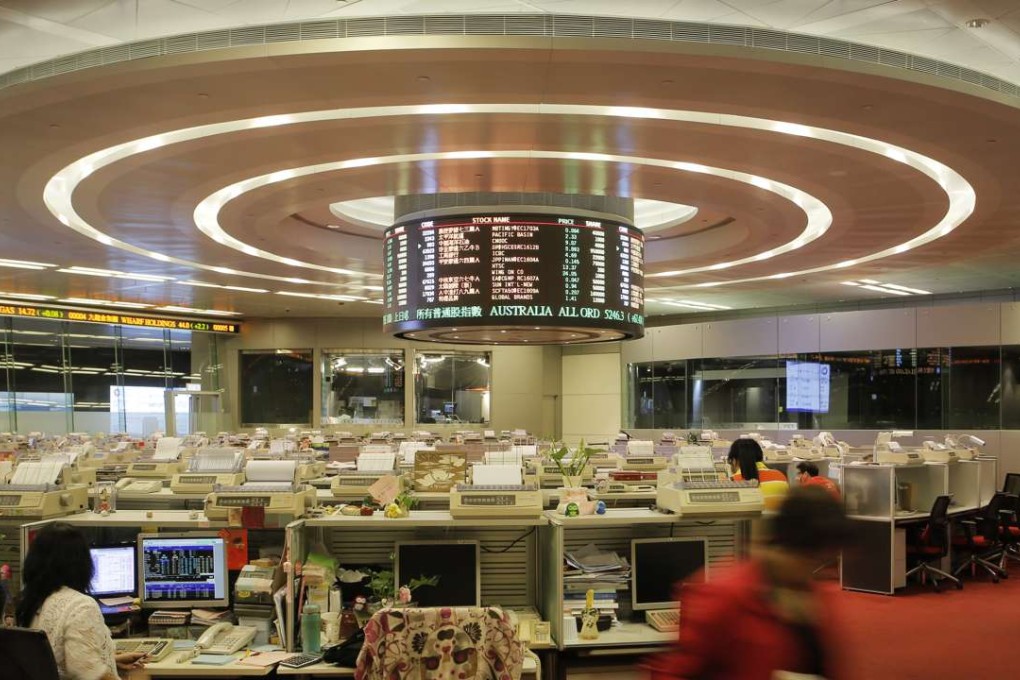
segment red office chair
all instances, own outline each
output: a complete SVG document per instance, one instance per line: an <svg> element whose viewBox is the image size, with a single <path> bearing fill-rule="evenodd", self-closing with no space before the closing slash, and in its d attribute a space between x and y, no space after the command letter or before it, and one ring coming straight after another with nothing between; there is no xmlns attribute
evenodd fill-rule
<svg viewBox="0 0 1020 680"><path fill-rule="evenodd" d="M950 495L941 495L936 498L932 506L928 521L915 540L908 545L908 555L916 558L919 562L905 574L908 578L915 574L919 574L922 585L929 579L934 590L939 591L943 580L951 581L958 589L962 589L963 583L959 578L940 569L936 565L949 554L949 536L948 509L951 499Z"/></svg>
<svg viewBox="0 0 1020 680"><path fill-rule="evenodd" d="M967 558L952 572L956 577L969 568L974 576L979 566L988 573L996 584L1000 578L1008 578L1008 573L997 564L1005 548L1002 539L1002 532L1012 507L1012 496L1003 492L996 492L990 501L975 519L960 521L965 535L959 540L954 540L954 545L967 552Z"/></svg>

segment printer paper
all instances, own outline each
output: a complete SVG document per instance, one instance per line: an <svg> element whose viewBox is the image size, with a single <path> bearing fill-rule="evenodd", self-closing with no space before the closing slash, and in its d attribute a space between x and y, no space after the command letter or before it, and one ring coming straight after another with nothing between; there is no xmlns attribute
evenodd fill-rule
<svg viewBox="0 0 1020 680"><path fill-rule="evenodd" d="M182 444L182 439L174 437L162 437L157 441L155 452L153 456L153 460L168 461L174 461L178 459L180 452L180 448Z"/></svg>
<svg viewBox="0 0 1020 680"><path fill-rule="evenodd" d="M18 465L10 482L15 485L24 485L41 486L49 484L56 484L65 464L63 460L56 461L51 460L47 461L25 461Z"/></svg>
<svg viewBox="0 0 1020 680"><path fill-rule="evenodd" d="M521 485L522 481L522 471L520 465L490 464L475 464L472 469L472 482L476 485Z"/></svg>
<svg viewBox="0 0 1020 680"><path fill-rule="evenodd" d="M285 482L289 484L294 482L297 465L297 460L254 460L248 462L245 471L247 482Z"/></svg>

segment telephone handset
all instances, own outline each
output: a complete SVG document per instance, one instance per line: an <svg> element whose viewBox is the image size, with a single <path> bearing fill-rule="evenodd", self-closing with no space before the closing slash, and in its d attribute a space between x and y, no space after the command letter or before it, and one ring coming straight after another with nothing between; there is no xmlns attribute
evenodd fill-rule
<svg viewBox="0 0 1020 680"><path fill-rule="evenodd" d="M257 633L257 628L249 626L236 626L228 622L216 623L202 634L196 643L196 649L212 654L232 654L239 651L249 645L254 639Z"/></svg>
<svg viewBox="0 0 1020 680"><path fill-rule="evenodd" d="M115 485L117 489L125 493L132 494L130 493L142 494L157 493L163 488L163 484L161 480L142 480L128 477L124 477L117 481Z"/></svg>

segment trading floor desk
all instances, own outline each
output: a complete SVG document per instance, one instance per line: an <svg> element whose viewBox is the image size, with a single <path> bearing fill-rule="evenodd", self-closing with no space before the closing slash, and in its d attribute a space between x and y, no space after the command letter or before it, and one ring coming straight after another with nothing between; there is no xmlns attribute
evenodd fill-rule
<svg viewBox="0 0 1020 680"><path fill-rule="evenodd" d="M843 495L848 518L855 531L856 542L853 548L844 552L841 562L841 580L843 588L883 594L893 594L896 589L906 586L906 527L926 521L935 498L947 494L953 496L948 514L954 518L975 511L987 504L996 490L997 472L997 458L983 457L974 460L949 463L926 463L918 465L843 465L842 470Z"/></svg>
<svg viewBox="0 0 1020 680"><path fill-rule="evenodd" d="M693 519L645 508L609 509L604 516L568 517L547 511L548 526L541 527L542 612L551 625L552 636L561 654L556 660L555 676L564 677L570 657L591 657L607 655L636 656L658 651L676 639L676 632L660 632L635 617L630 610L630 583L618 584L618 622L594 640L581 640L566 627L575 623L571 616L564 616L566 589L563 568L566 553L576 551L591 544L631 560L632 541L636 539L687 538L707 540L707 567L709 571L729 565L748 553L752 518L746 515L700 515Z"/></svg>

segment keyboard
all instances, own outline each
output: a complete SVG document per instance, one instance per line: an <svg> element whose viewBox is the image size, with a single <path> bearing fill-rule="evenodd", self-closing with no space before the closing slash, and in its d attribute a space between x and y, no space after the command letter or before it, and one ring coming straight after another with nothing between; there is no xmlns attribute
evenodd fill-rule
<svg viewBox="0 0 1020 680"><path fill-rule="evenodd" d="M757 480L703 480L699 481L684 481L683 487L689 489L724 489L757 488L759 485Z"/></svg>
<svg viewBox="0 0 1020 680"><path fill-rule="evenodd" d="M680 614L679 610L673 609L665 609L661 610L647 610L645 613L645 622L659 632L669 632L678 631L680 619Z"/></svg>
<svg viewBox="0 0 1020 680"><path fill-rule="evenodd" d="M300 668L317 663L321 660L321 655L308 653L299 653L285 659L280 662L280 666L291 668Z"/></svg>
<svg viewBox="0 0 1020 680"><path fill-rule="evenodd" d="M116 654L137 653L145 654L149 661L159 661L169 654L173 648L173 640L168 638L125 638L114 640Z"/></svg>

